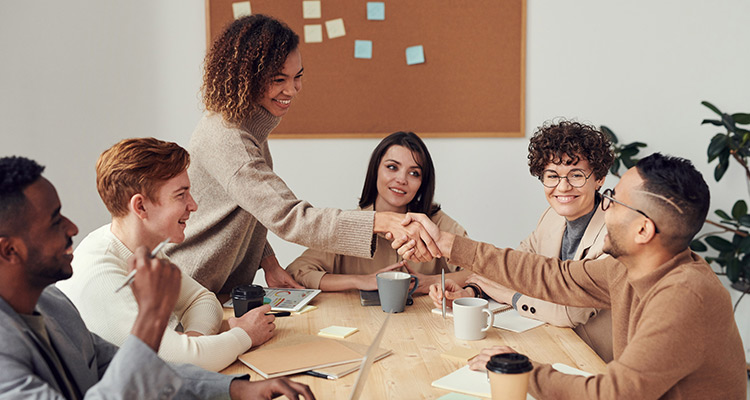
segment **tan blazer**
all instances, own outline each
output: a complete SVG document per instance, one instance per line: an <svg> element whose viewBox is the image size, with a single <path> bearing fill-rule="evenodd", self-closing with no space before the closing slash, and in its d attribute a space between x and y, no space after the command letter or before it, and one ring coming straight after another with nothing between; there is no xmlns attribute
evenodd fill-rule
<svg viewBox="0 0 750 400"><path fill-rule="evenodd" d="M318 289L321 279L326 273L341 274L355 274L359 275L370 274L385 267L396 263L402 260L396 250L392 249L390 241L378 234L376 251L371 259L348 256L329 252L325 252L309 249L287 266L287 272L298 282L308 288ZM455 272L460 268L448 264L445 257L422 263L410 262L409 267L416 272L429 275L438 274L444 267L449 272ZM442 211L438 211L430 218L442 231L449 232L459 236L467 236L464 228ZM371 211L373 207L367 207L362 211Z"/></svg>
<svg viewBox="0 0 750 400"><path fill-rule="evenodd" d="M573 307L561 305L522 295L516 302L517 311L523 316L544 321L557 326L570 327L606 362L613 360L612 339L612 326L610 310L602 309ZM552 257L559 258L566 224L565 218L559 215L550 207L542 215L535 230L521 243L517 250ZM602 252L606 230L604 222L604 212L598 207L587 227L581 240L573 260L594 259L608 256Z"/></svg>

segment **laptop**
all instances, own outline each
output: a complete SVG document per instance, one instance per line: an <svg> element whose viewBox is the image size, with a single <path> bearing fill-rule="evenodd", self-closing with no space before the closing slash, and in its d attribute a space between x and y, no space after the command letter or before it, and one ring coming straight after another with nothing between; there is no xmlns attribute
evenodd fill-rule
<svg viewBox="0 0 750 400"><path fill-rule="evenodd" d="M362 393L371 367L377 356L379 347L387 325L392 314L388 314L381 326L375 338L369 347L360 367L358 375L356 379L355 384L348 400L358 400Z"/></svg>

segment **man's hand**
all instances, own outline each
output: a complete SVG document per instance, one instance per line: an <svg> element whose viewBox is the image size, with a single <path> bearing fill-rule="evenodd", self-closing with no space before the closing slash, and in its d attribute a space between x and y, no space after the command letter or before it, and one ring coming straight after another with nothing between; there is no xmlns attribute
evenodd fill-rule
<svg viewBox="0 0 750 400"><path fill-rule="evenodd" d="M452 301L458 298L467 297L473 297L473 291L468 289L464 289L454 281L450 279L446 279L445 284L446 288L446 292L445 294L448 306L452 306ZM429 288L429 295L436 307L441 307L443 295L440 284L432 284Z"/></svg>
<svg viewBox="0 0 750 400"><path fill-rule="evenodd" d="M149 250L141 246L128 261L131 270L137 269L131 288L137 302L139 311L132 329L131 333L139 338L147 345L157 352L169 318L174 309L179 293L181 285L181 274L179 269L173 264L168 261L150 257Z"/></svg>
<svg viewBox="0 0 750 400"><path fill-rule="evenodd" d="M232 400L245 399L272 399L282 395L291 400L300 399L300 395L306 400L316 400L308 386L303 384L292 381L286 378L272 379L252 382L244 380L238 379L233 380L230 385L230 396Z"/></svg>
<svg viewBox="0 0 750 400"><path fill-rule="evenodd" d="M234 317L230 317L227 321L230 328L238 327L242 329L249 335L252 340L252 346L256 347L264 343L274 336L275 326L274 321L276 316L270 315L264 315L271 310L271 306L267 304L253 309L238 318Z"/></svg>
<svg viewBox="0 0 750 400"><path fill-rule="evenodd" d="M483 349L478 355L471 359L470 359L468 364L471 370L480 371L485 371L487 363L493 355L507 353L518 353L511 348L507 346L494 346L492 347Z"/></svg>
<svg viewBox="0 0 750 400"><path fill-rule="evenodd" d="M433 239L434 243L438 250L440 257L444 256L449 257L455 235L445 232L441 232L437 225L424 214L413 213L409 213L402 219L401 224L407 227L411 227L416 224L422 227L423 231ZM391 247L398 250L398 254L408 260L420 262L424 262L420 256L419 243L410 237L404 236L394 236L394 240Z"/></svg>
<svg viewBox="0 0 750 400"><path fill-rule="evenodd" d="M413 261L426 262L442 256L440 251L432 236L428 232L420 223L403 223L404 219L403 215L391 212L376 212L375 216L374 227L375 233L384 233L389 240L396 239L412 243L410 247L411 251L410 256ZM424 214L414 214L417 215L422 215L429 220ZM393 246L394 250L399 246Z"/></svg>
<svg viewBox="0 0 750 400"><path fill-rule="evenodd" d="M262 269L264 270L266 282L268 287L277 288L295 288L300 289L304 287L295 281L286 270L281 267L276 256L269 256L262 260L260 264Z"/></svg>
<svg viewBox="0 0 750 400"><path fill-rule="evenodd" d="M476 284L491 298L498 302L508 304L512 304L513 297L516 292L513 290L499 284L483 276L476 274L472 274L466 279L466 283L472 283Z"/></svg>

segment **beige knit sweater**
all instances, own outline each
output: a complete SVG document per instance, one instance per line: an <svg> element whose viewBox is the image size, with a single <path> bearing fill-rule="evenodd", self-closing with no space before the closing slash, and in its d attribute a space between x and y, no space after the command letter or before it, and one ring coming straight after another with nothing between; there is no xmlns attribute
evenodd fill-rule
<svg viewBox="0 0 750 400"><path fill-rule="evenodd" d="M606 373L590 377L574 376L555 371L550 365L535 363L530 379L529 392L537 399L746 399L746 379L744 350L734 318L729 294L705 261L689 250L681 252L646 276L635 280L628 279L626 267L612 257L582 261L565 261L508 249L498 249L491 245L456 236L449 261L478 272L504 285L542 299L559 301L578 307L612 308L614 361L608 363Z"/></svg>
<svg viewBox="0 0 750 400"><path fill-rule="evenodd" d="M234 286L252 282L261 260L274 253L266 239L267 228L282 239L315 249L368 258L372 256L374 244L373 233L374 212L349 211L327 208L316 208L306 201L298 199L281 178L274 173L267 140L269 134L281 120L260 107L241 127L233 127L227 124L219 114L211 113L204 116L194 131L190 143L191 164L188 171L192 187L191 191L199 206L187 223L186 240L180 244L167 249L167 254L186 272L213 292L229 292Z"/></svg>

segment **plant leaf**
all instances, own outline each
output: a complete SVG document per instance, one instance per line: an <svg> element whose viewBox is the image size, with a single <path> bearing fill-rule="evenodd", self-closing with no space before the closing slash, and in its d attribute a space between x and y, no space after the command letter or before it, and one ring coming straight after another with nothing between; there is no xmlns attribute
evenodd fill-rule
<svg viewBox="0 0 750 400"><path fill-rule="evenodd" d="M628 157L622 159L623 165L628 169L629 169L636 165L637 162L638 161L629 157Z"/></svg>
<svg viewBox="0 0 750 400"><path fill-rule="evenodd" d="M729 260L727 264L727 278L733 283L738 281L741 274L741 268L738 259L734 258Z"/></svg>
<svg viewBox="0 0 750 400"><path fill-rule="evenodd" d="M750 236L747 236L741 239L739 246L739 251L743 253L747 253L750 252Z"/></svg>
<svg viewBox="0 0 750 400"><path fill-rule="evenodd" d="M715 214L717 215L723 219L728 220L732 219L726 212L720 209L716 209L718 210L715 210Z"/></svg>
<svg viewBox="0 0 750 400"><path fill-rule="evenodd" d="M728 135L719 133L712 138L707 150L708 162L712 161L722 153L728 146L728 141L729 139Z"/></svg>
<svg viewBox="0 0 750 400"><path fill-rule="evenodd" d="M730 114L723 114L722 117L722 122L726 129L730 132L736 132L736 126L734 121Z"/></svg>
<svg viewBox="0 0 750 400"><path fill-rule="evenodd" d="M743 216L747 215L748 207L744 200L738 200L734 205L732 211L732 213L733 219L738 220Z"/></svg>
<svg viewBox="0 0 750 400"><path fill-rule="evenodd" d="M721 237L712 235L705 238L706 243L715 249L721 252L734 252L734 247L732 243Z"/></svg>
<svg viewBox="0 0 750 400"><path fill-rule="evenodd" d="M630 147L632 148L623 148L620 153L620 157L623 158L630 158L639 152L639 149L634 147Z"/></svg>
<svg viewBox="0 0 750 400"><path fill-rule="evenodd" d="M722 114L720 110L719 112L719 109L709 102L707 101L703 101L700 103L713 111L718 115L721 116Z"/></svg>
<svg viewBox="0 0 750 400"><path fill-rule="evenodd" d="M606 135L607 135L609 139L613 144L617 144L618 143L618 139L612 130L606 126L602 125L601 124L600 129Z"/></svg>
<svg viewBox="0 0 750 400"><path fill-rule="evenodd" d="M717 126L722 126L722 122L721 120L705 119L701 122L702 126L704 124L711 124Z"/></svg>
<svg viewBox="0 0 750 400"><path fill-rule="evenodd" d="M620 160L617 158L615 158L611 167L610 168L610 172L614 175L618 176L618 172L620 165Z"/></svg>
<svg viewBox="0 0 750 400"><path fill-rule="evenodd" d="M716 181L719 182L725 173L728 167L728 161L726 162L719 162L716 167L714 172L714 176Z"/></svg>
<svg viewBox="0 0 750 400"><path fill-rule="evenodd" d="M750 227L750 215L744 215L739 218L739 222L741 225Z"/></svg>
<svg viewBox="0 0 750 400"><path fill-rule="evenodd" d="M736 113L731 115L733 119L736 124L741 124L745 125L746 124L750 124L750 114L746 113Z"/></svg>
<svg viewBox="0 0 750 400"><path fill-rule="evenodd" d="M708 250L707 246L704 244L699 240L693 240L690 244L690 249L696 252L704 252Z"/></svg>

